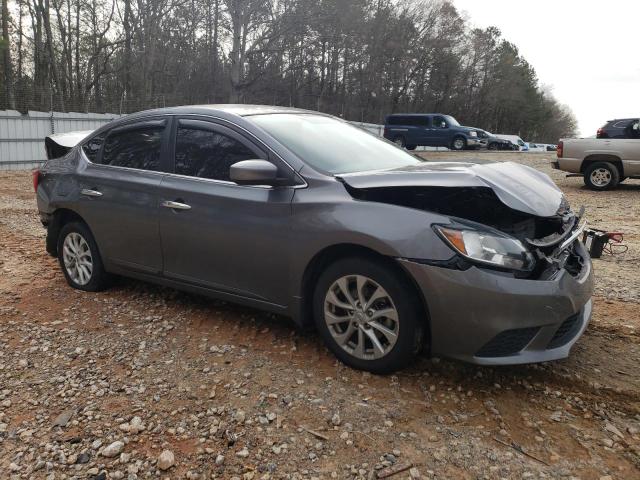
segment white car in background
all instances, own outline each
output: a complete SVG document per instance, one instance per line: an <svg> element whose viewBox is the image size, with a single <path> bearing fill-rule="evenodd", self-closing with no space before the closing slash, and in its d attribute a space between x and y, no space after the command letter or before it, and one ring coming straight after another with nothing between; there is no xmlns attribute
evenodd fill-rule
<svg viewBox="0 0 640 480"><path fill-rule="evenodd" d="M514 144L519 146L520 151L528 151L529 147L529 145L517 135L499 134L495 134L496 137L499 138L511 141Z"/></svg>
<svg viewBox="0 0 640 480"><path fill-rule="evenodd" d="M541 152L546 152L547 150L547 144L545 144L529 142L528 145L528 152L536 153Z"/></svg>

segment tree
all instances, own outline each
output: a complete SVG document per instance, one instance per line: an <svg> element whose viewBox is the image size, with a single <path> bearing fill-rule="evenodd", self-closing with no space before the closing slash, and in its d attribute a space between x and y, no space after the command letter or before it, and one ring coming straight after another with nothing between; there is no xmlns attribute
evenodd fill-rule
<svg viewBox="0 0 640 480"><path fill-rule="evenodd" d="M537 141L553 141L560 135L575 130L575 118L540 85L532 67L496 28L472 29L450 1L438 0L15 0L14 25L9 16L7 0L3 0L2 98L0 108L5 108L19 90L20 108L129 112L166 105L220 102L244 102L289 105L319 110L354 120L381 122L386 114L394 112L438 111L454 115L464 123L502 133L517 133Z"/></svg>

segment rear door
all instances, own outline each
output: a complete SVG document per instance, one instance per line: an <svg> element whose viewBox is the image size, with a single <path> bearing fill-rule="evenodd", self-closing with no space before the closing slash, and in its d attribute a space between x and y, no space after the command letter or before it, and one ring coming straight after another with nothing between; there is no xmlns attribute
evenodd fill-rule
<svg viewBox="0 0 640 480"><path fill-rule="evenodd" d="M94 234L104 262L109 266L158 275L162 269L158 217L158 192L165 168L168 143L168 119L163 117L153 117L113 129L98 137L93 138L83 145L82 150L86 162L81 162L77 175L79 199L77 206L78 213L85 219Z"/></svg>
<svg viewBox="0 0 640 480"><path fill-rule="evenodd" d="M287 248L293 187L239 186L229 179L230 166L239 161L253 159L264 159L276 164L279 169L286 168L268 154L266 149L227 126L201 119L180 118L171 137L175 172L163 178L161 188L160 229L164 258L164 275L169 278L223 292L281 305L287 304L289 252Z"/></svg>
<svg viewBox="0 0 640 480"><path fill-rule="evenodd" d="M621 152L623 163L623 167L625 176L635 176L640 175L640 120L636 119L629 123L625 139L613 141L621 143Z"/></svg>
<svg viewBox="0 0 640 480"><path fill-rule="evenodd" d="M413 126L414 128L413 133L415 136L415 140L408 143L415 145L429 145L431 140L432 135L432 131L431 118L426 115L417 116L411 117Z"/></svg>

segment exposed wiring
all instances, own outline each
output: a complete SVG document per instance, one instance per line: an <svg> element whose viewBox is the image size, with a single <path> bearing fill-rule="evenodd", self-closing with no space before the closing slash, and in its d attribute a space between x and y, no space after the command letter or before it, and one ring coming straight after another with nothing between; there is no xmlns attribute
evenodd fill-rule
<svg viewBox="0 0 640 480"><path fill-rule="evenodd" d="M612 255L618 255L623 254L627 252L629 248L627 245L617 242L612 241L608 241L603 247L603 252Z"/></svg>

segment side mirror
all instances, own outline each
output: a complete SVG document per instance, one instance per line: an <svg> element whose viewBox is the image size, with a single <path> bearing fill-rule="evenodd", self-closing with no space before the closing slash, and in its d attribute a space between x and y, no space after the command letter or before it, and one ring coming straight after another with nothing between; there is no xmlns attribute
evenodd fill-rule
<svg viewBox="0 0 640 480"><path fill-rule="evenodd" d="M277 168L273 163L263 160L244 160L231 165L230 170L230 180L240 185L269 185L273 186L276 182L277 178Z"/></svg>

